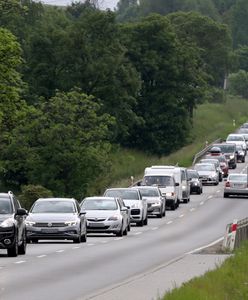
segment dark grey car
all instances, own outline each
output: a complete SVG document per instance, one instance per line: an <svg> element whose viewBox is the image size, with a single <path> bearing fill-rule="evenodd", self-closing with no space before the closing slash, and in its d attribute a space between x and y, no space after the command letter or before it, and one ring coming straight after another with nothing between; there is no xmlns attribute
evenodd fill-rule
<svg viewBox="0 0 248 300"><path fill-rule="evenodd" d="M26 220L27 234L27 241L37 242L42 239L45 240L51 239L54 240L62 239L67 240L73 240L74 243L86 242L87 236L87 226L85 214L84 212L80 212L80 208L78 203L76 199L70 198L45 198L43 199L39 199L34 203Z"/></svg>
<svg viewBox="0 0 248 300"><path fill-rule="evenodd" d="M7 249L8 256L15 257L19 254L26 254L26 235L25 218L27 214L27 211L21 207L19 202L12 192L6 193L0 193L0 249Z"/></svg>

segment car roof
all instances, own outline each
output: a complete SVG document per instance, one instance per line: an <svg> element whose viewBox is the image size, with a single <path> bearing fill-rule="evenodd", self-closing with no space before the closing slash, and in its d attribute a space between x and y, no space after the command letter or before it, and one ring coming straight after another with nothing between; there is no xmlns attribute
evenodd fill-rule
<svg viewBox="0 0 248 300"><path fill-rule="evenodd" d="M144 185L136 187L138 189L154 189L158 190L159 189L158 186L149 186Z"/></svg>
<svg viewBox="0 0 248 300"><path fill-rule="evenodd" d="M86 197L82 200L88 199L86 200L116 200L120 198L116 197L112 197L98 196L100 197L96 196L89 196L91 197Z"/></svg>
<svg viewBox="0 0 248 300"><path fill-rule="evenodd" d="M195 165L207 165L212 166L214 164L208 163L198 163Z"/></svg>
<svg viewBox="0 0 248 300"><path fill-rule="evenodd" d="M53 202L59 201L63 201L74 202L77 200L73 198L40 198L36 200L39 201L55 201Z"/></svg>
<svg viewBox="0 0 248 300"><path fill-rule="evenodd" d="M136 187L132 187L128 188L110 188L105 191L114 190L133 190L131 191L136 190L138 193L138 188Z"/></svg>

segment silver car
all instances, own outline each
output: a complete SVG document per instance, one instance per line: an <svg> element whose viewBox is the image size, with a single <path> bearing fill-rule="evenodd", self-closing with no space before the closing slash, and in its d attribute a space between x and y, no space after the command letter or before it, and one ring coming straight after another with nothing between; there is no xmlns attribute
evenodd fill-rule
<svg viewBox="0 0 248 300"><path fill-rule="evenodd" d="M229 175L225 184L224 191L224 197L226 198L230 196L231 195L241 195L248 196L248 181L247 174L241 174L237 173L237 174L234 173Z"/></svg>
<svg viewBox="0 0 248 300"><path fill-rule="evenodd" d="M135 223L139 226L147 225L148 223L147 206L147 202L143 200L141 195L138 189L132 188L110 188L112 189L107 189L104 194L104 196L122 198L126 206L130 207L131 211L131 223Z"/></svg>
<svg viewBox="0 0 248 300"><path fill-rule="evenodd" d="M87 224L87 228L89 233L111 233L115 234L119 236L127 235L128 231L129 222L128 215L128 208L122 205L120 199L113 197L88 197L83 199L80 205L82 211L86 211Z"/></svg>
<svg viewBox="0 0 248 300"><path fill-rule="evenodd" d="M211 184L218 185L219 183L219 175L214 164L205 163L199 164L201 163L194 165L194 169L198 172L200 180L201 180L203 184Z"/></svg>
<svg viewBox="0 0 248 300"><path fill-rule="evenodd" d="M147 201L148 213L148 215L154 215L160 218L162 218L166 213L166 201L165 197L163 197L159 188L158 187L144 186L139 186L138 188L141 194L142 198L142 199Z"/></svg>
<svg viewBox="0 0 248 300"><path fill-rule="evenodd" d="M61 239L68 240L73 240L74 243L86 242L87 236L86 218L84 212L81 214L80 209L78 202L72 198L43 198L37 200L33 205L26 220L27 237L27 241L38 242L38 240L46 240L50 239L55 240Z"/></svg>
<svg viewBox="0 0 248 300"><path fill-rule="evenodd" d="M219 181L222 182L224 175L222 169L221 169L219 160L214 157L210 158L207 158L201 159L199 163L209 163L214 164L219 174Z"/></svg>

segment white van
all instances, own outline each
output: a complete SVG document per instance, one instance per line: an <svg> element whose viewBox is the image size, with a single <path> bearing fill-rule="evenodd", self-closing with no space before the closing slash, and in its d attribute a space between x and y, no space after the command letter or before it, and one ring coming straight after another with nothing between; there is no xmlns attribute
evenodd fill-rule
<svg viewBox="0 0 248 300"><path fill-rule="evenodd" d="M177 192L177 188L174 176L173 174L164 174L160 172L155 171L144 175L143 179L141 183L142 186L158 186L161 192L162 196L166 198L166 206L172 208L170 209L175 210L178 206L179 202L178 201Z"/></svg>
<svg viewBox="0 0 248 300"><path fill-rule="evenodd" d="M190 186L186 168L171 166L151 166L153 167L146 168L145 171L145 176L149 174L153 174L157 173L165 175L173 175L175 179L177 191L177 197L178 203L182 202L187 203L190 201Z"/></svg>

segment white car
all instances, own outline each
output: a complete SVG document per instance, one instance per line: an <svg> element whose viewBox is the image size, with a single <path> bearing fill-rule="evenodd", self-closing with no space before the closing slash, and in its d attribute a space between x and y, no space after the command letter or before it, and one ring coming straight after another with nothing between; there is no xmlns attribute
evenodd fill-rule
<svg viewBox="0 0 248 300"><path fill-rule="evenodd" d="M163 197L159 188L155 186L140 186L136 188L138 188L141 194L143 200L147 201L148 213L148 215L154 215L160 218L162 218L166 213L166 201L165 197Z"/></svg>
<svg viewBox="0 0 248 300"><path fill-rule="evenodd" d="M245 138L244 138L243 134L229 134L226 140L226 143L233 143L231 144L235 143L237 145L241 145L246 154L247 149L246 144Z"/></svg>
<svg viewBox="0 0 248 300"><path fill-rule="evenodd" d="M141 195L138 189L130 188L110 188L112 189L107 189L104 194L105 197L113 197L122 198L126 206L130 208L131 212L131 223L136 223L136 225L141 226L146 225L148 224L147 203L147 202L143 200Z"/></svg>

